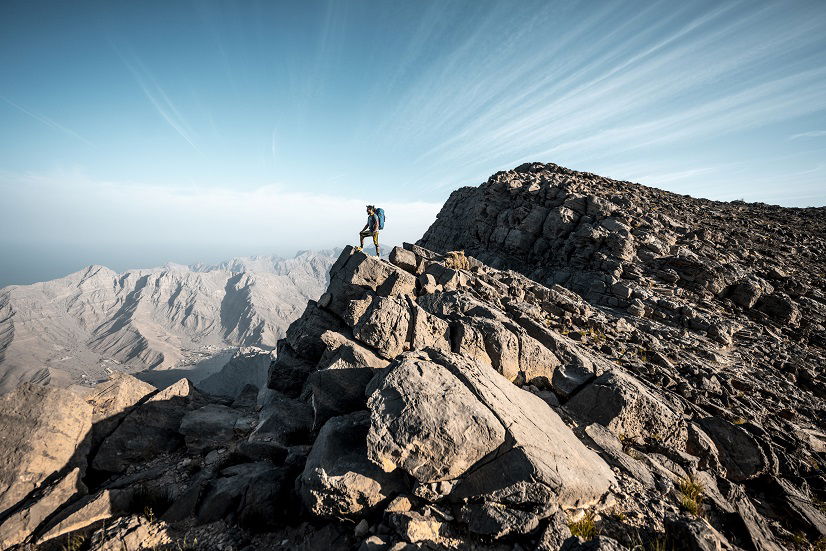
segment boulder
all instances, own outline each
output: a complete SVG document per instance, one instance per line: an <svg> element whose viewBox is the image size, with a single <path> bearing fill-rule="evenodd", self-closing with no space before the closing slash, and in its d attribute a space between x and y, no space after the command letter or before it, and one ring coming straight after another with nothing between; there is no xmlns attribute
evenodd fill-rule
<svg viewBox="0 0 826 551"><path fill-rule="evenodd" d="M540 389L554 390L554 380L558 381L556 386L560 386L560 375L563 369L562 363L556 355L538 341L529 335L523 330L517 331L516 328L512 328L517 334L519 338L519 365L521 377L525 384L533 385Z"/></svg>
<svg viewBox="0 0 826 551"><path fill-rule="evenodd" d="M391 524L404 541L416 544L423 544L429 547L434 546L438 549L450 549L449 543L455 543L446 533L450 530L443 521L433 516L426 516L420 513L412 511L390 513L389 518Z"/></svg>
<svg viewBox="0 0 826 551"><path fill-rule="evenodd" d="M300 395L308 377L316 368L316 364L307 360L296 352L284 338L278 344L277 359L270 363L267 382L268 388L294 398Z"/></svg>
<svg viewBox="0 0 826 551"><path fill-rule="evenodd" d="M374 375L374 370L384 368L388 363L357 343L348 339L346 344L341 344L324 355L320 363L319 369L311 374L307 382L312 394L312 405L314 412L314 427L319 428L331 417L365 409L366 404L365 389Z"/></svg>
<svg viewBox="0 0 826 551"><path fill-rule="evenodd" d="M89 551L120 551L132 549L153 549L172 544L174 539L168 532L168 527L164 521L151 521L143 516L134 515L119 518L95 531L89 539L88 547Z"/></svg>
<svg viewBox="0 0 826 551"><path fill-rule="evenodd" d="M95 447L116 428L128 411L157 390L155 387L125 373L116 372L106 381L95 386L93 390L85 396L85 400L93 407L93 420L92 446Z"/></svg>
<svg viewBox="0 0 826 551"><path fill-rule="evenodd" d="M797 325L800 320L800 311L797 305L789 296L782 293L772 293L774 294L762 296L756 304L757 309L763 312L771 318L782 324Z"/></svg>
<svg viewBox="0 0 826 551"><path fill-rule="evenodd" d="M756 551L786 551L787 547L775 537L767 520L758 513L750 499L743 490L741 486L731 484L725 496L733 506L736 512L736 516L742 524L742 532L748 537L746 543Z"/></svg>
<svg viewBox="0 0 826 551"><path fill-rule="evenodd" d="M76 467L65 476L53 483L40 488L36 493L23 502L19 503L14 511L7 510L2 513L5 518L0 523L0 548L7 549L23 542L50 516L63 505L76 497L85 493L86 488L80 479L81 475L80 469Z"/></svg>
<svg viewBox="0 0 826 551"><path fill-rule="evenodd" d="M48 525L44 528L45 532L37 541L41 543L87 527L99 521L126 513L131 503L133 492L129 489L115 489L111 490L104 490L95 495L86 497L62 511L54 518L50 519Z"/></svg>
<svg viewBox="0 0 826 551"><path fill-rule="evenodd" d="M572 536L565 514L560 511L550 517L546 525L542 531L536 546L535 551L559 551L563 546Z"/></svg>
<svg viewBox="0 0 826 551"><path fill-rule="evenodd" d="M533 319L522 307L509 302L508 311L529 336L551 352L558 363L553 369L550 382L553 390L562 397L569 397L598 375L614 368L612 364L590 351L579 346L569 338L543 326Z"/></svg>
<svg viewBox="0 0 826 551"><path fill-rule="evenodd" d="M735 425L719 417L706 417L697 422L713 441L718 451L721 464L726 470L728 479L736 482L740 482L752 479L766 472L768 468L768 459L759 444L751 434L739 425Z"/></svg>
<svg viewBox="0 0 826 551"><path fill-rule="evenodd" d="M736 304L746 309L753 307L764 292L763 286L759 285L757 281L747 280L738 283L732 286L728 291L729 298Z"/></svg>
<svg viewBox="0 0 826 551"><path fill-rule="evenodd" d="M472 317L456 324L456 336L457 352L464 356L489 365L511 382L515 381L519 374L519 340L517 336L506 328L503 323L496 320Z"/></svg>
<svg viewBox="0 0 826 551"><path fill-rule="evenodd" d="M365 291L370 291L380 296L387 297L397 295L413 295L415 288L416 277L406 271L392 264L370 256L349 246L344 249L336 262L330 270L330 283L327 291L330 295L329 310L342 317L349 301L359 296Z"/></svg>
<svg viewBox="0 0 826 551"><path fill-rule="evenodd" d="M487 504L482 509L487 517L484 522L486 534L524 533L533 529L539 519L546 517L559 507L568 508L592 505L604 497L615 478L609 467L595 453L584 446L558 416L542 399L511 384L493 369L481 363L469 361L457 354L445 354L429 351L430 361L445 367L488 408L506 430L505 443L462 475L450 492L449 499L467 504Z"/></svg>
<svg viewBox="0 0 826 551"><path fill-rule="evenodd" d="M444 367L432 361L426 354L410 352L404 355L399 363L390 368L372 384L368 406L371 412L371 421L367 439L368 457L388 473L400 468L422 483L435 482L457 478L478 461L504 443L505 429L494 414L474 396L472 392Z"/></svg>
<svg viewBox="0 0 826 551"><path fill-rule="evenodd" d="M687 436L685 424L681 416L669 407L662 396L647 388L632 377L620 371L610 371L598 377L567 402L565 409L573 416L584 423L598 423L606 427L618 437L635 439L642 441L647 437L678 448L684 447Z"/></svg>
<svg viewBox="0 0 826 551"><path fill-rule="evenodd" d="M0 436L0 511L6 511L19 502L51 475L62 470L69 471L75 467L85 470L92 423L93 407L71 391L28 383L24 383L12 392L0 397L0 419L2 423Z"/></svg>
<svg viewBox="0 0 826 551"><path fill-rule="evenodd" d="M289 489L286 470L267 462L256 462L236 465L223 469L218 477L210 482L198 506L197 519L200 524L235 518L242 525L260 530L264 527L273 525L283 521L286 498Z"/></svg>
<svg viewBox="0 0 826 551"><path fill-rule="evenodd" d="M725 538L706 521L702 518L678 516L671 515L665 518L664 523L667 538L672 544L673 551L720 551L731 548Z"/></svg>
<svg viewBox="0 0 826 551"><path fill-rule="evenodd" d="M399 473L386 473L368 459L366 438L370 425L370 413L362 411L332 418L323 426L307 459L305 467L297 482L299 492L304 504L312 514L323 517L357 517L369 511L395 493L402 491L404 487L403 478Z"/></svg>
<svg viewBox="0 0 826 551"><path fill-rule="evenodd" d="M235 434L235 427L240 417L239 412L226 406L215 404L209 404L203 407L186 413L182 419L179 430L184 437L187 448L196 453L201 453L224 446L231 442Z"/></svg>
<svg viewBox="0 0 826 551"><path fill-rule="evenodd" d="M426 348L433 348L445 352L451 352L450 333L450 328L448 322L440 318L429 313L412 300L408 299L411 313L410 331L411 341L411 348L415 350L420 350Z"/></svg>
<svg viewBox="0 0 826 551"><path fill-rule="evenodd" d="M435 277L431 274L427 273L423 273L418 276L418 282L421 293L424 295L435 293L437 289L437 285Z"/></svg>
<svg viewBox="0 0 826 551"><path fill-rule="evenodd" d="M341 321L334 315L313 301L309 301L305 310L299 318L288 327L284 340L296 356L300 357L313 364L318 361L326 349L325 343L320 336L328 331L340 329L342 325ZM280 359L282 345L279 341L278 355Z"/></svg>
<svg viewBox="0 0 826 551"><path fill-rule="evenodd" d="M390 262L404 270L411 273L416 273L418 264L416 256L412 251L409 251L401 247L396 246L391 251L389 258Z"/></svg>
<svg viewBox="0 0 826 551"><path fill-rule="evenodd" d="M772 477L769 484L772 501L778 505L788 518L793 519L795 524L801 527L815 540L819 538L826 538L826 512L824 512L822 502L818 504L810 497L806 495L793 483L783 479Z"/></svg>
<svg viewBox="0 0 826 551"><path fill-rule="evenodd" d="M594 423L585 427L584 431L591 440L602 457L611 465L624 471L647 488L656 489L656 482L649 468L642 462L628 455L623 448L623 444L617 437L601 424Z"/></svg>
<svg viewBox="0 0 826 551"><path fill-rule="evenodd" d="M110 472L123 472L130 464L150 459L160 454L173 451L184 443L184 438L179 432L181 421L187 412L203 404L203 398L188 379L181 379L176 383L156 394L152 398L129 413L118 427L102 443L92 463L94 469Z"/></svg>
<svg viewBox="0 0 826 551"><path fill-rule="evenodd" d="M367 310L356 323L353 329L353 336L360 342L372 347L380 356L389 359L394 357L403 351L408 340L408 331L411 318L410 309L404 297L393 296L395 297L376 297L371 303Z"/></svg>
<svg viewBox="0 0 826 551"><path fill-rule="evenodd" d="M273 393L268 399L260 411L258 424L249 438L248 442L284 448L296 445L307 444L311 442L311 432L313 428L313 411L310 405L303 401L291 398L278 393Z"/></svg>

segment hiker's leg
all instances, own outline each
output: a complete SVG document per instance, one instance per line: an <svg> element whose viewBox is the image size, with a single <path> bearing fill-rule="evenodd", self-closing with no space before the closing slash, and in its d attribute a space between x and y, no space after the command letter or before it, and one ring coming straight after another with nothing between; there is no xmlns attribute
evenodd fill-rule
<svg viewBox="0 0 826 551"><path fill-rule="evenodd" d="M359 234L360 240L360 249L363 248L364 244L364 240L367 235L369 235L369 232L365 231L361 231Z"/></svg>
<svg viewBox="0 0 826 551"><path fill-rule="evenodd" d="M377 256L380 256L379 235L379 231L375 231L374 233L373 231L373 240L375 247Z"/></svg>

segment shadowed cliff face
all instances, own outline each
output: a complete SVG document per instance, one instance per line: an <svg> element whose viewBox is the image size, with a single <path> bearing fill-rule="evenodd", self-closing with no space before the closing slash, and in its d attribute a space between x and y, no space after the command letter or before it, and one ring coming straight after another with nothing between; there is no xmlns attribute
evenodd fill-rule
<svg viewBox="0 0 826 551"><path fill-rule="evenodd" d="M422 241L442 252L410 244L394 249L386 261L346 247L330 270L329 285L280 338L264 389L246 386L222 397L210 395L244 370L244 361L200 389L183 380L159 393L124 375L79 398L57 388L41 394L28 385L0 400L0 419L16 427L13 446L0 447L0 497L15 505L0 517L0 535L9 542L57 544L52 535L88 535L90 550L114 549L127 533L149 534L163 550L198 537L199 548L382 549L439 549L580 551L659 548L768 551L803 550L826 535L824 461L823 308L820 222L807 211L788 211L813 227L794 236L802 261L793 265L791 255L739 251L711 262L726 238L697 232L685 214L710 221L704 231L731 223L712 208L775 212L769 207L701 202L542 164L495 175L483 188L458 190ZM62 431L59 457L46 461L37 436L60 432L62 415L75 420ZM43 411L38 402L63 405L26 421L27 410ZM682 215L661 213L670 204L684 205ZM590 195L570 188L592 181ZM151 502L152 515L134 515Z"/></svg>

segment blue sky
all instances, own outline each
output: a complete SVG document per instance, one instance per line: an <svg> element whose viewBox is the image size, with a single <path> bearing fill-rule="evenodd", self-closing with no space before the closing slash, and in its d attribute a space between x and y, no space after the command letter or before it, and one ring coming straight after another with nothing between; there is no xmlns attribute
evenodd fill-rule
<svg viewBox="0 0 826 551"><path fill-rule="evenodd" d="M5 2L0 3L0 227L0 285L52 278L94 262L121 269L142 265L217 260L228 255L280 253L348 243L363 221L362 205L368 201L388 206L388 242L417 239L452 189L479 184L493 172L538 159L696 196L805 206L826 204L826 3L822 1L755 2L496 2L492 1L208 2Z"/></svg>

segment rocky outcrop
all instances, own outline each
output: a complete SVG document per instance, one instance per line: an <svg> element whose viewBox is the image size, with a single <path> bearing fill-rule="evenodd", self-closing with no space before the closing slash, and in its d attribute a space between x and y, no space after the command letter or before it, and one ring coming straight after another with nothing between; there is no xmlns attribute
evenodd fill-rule
<svg viewBox="0 0 826 551"><path fill-rule="evenodd" d="M301 495L305 505L313 514L323 517L352 517L364 514L403 489L404 485L399 473L385 473L367 457L367 434L370 427L369 416L365 411L331 418L322 428L308 457L305 468L298 481Z"/></svg>
<svg viewBox="0 0 826 551"><path fill-rule="evenodd" d="M97 470L111 472L122 472L134 463L150 459L160 453L174 451L183 444L184 437L179 431L181 423L188 411L195 409L202 400L201 395L187 379L181 379L179 382L156 394L141 407L131 412L101 444L91 464Z"/></svg>
<svg viewBox="0 0 826 551"><path fill-rule="evenodd" d="M330 418L321 430L299 481L303 501L311 511L324 516L361 516L388 502L395 494L415 496L418 503L444 504L453 509L450 522L440 521L438 530L431 525L424 533L498 537L530 533L557 510L601 505L616 481L606 463L584 445L545 400L514 385L538 384L559 401L608 364L589 361L590 353L545 326L536 315L534 299L510 303L505 295L489 291L504 288L518 275L500 273L477 264L476 272L449 268L438 255L412 246L392 251L396 266L347 248L332 269L330 289L293 325L281 347L292 354L273 363L269 386L283 393L285 379L293 396L305 396L315 408L317 420L335 413L347 415ZM350 383L340 385L342 401L330 397L333 388L320 382L337 380L326 373L337 368L351 372ZM411 511L399 525L406 534L426 510ZM432 292L413 277L424 273L435 274ZM532 335L542 326L541 339L550 342L559 355Z"/></svg>
<svg viewBox="0 0 826 551"><path fill-rule="evenodd" d="M11 393L0 397L0 421L2 425L2 445L0 449L0 511L9 510L35 490L50 476L59 471L78 467L85 470L86 464L84 451L88 450L93 411L93 407L75 394L32 384L24 384Z"/></svg>
<svg viewBox="0 0 826 551"><path fill-rule="evenodd" d="M222 386L231 369L200 389L184 379L160 392L128 377L115 378L91 392L21 390L25 408L4 405L11 426L48 403L86 410L87 434L73 439L67 457L34 473L13 506L0 514L0 537L10 546L82 541L90 549L117 549L137 542L163 549L440 549L577 551L662 548L767 551L809 549L824 537L823 420L823 317L821 225L811 211L697 201L547 165L530 164L495 176L478 190L458 190L421 244L392 249L388 262L347 247L331 269L329 286L283 334L263 389L238 366L238 381ZM780 215L811 223L810 230L789 229L807 274L801 274L784 250L770 261L759 236L788 229ZM20 430L14 438L25 445L0 449L6 465L28 465L28 436ZM736 233L729 220L759 214L769 222L748 236ZM744 240L748 254L721 249L729 238L724 229ZM51 412L34 423L35 433L51 434ZM268 353L255 351L253 361L261 364Z"/></svg>

